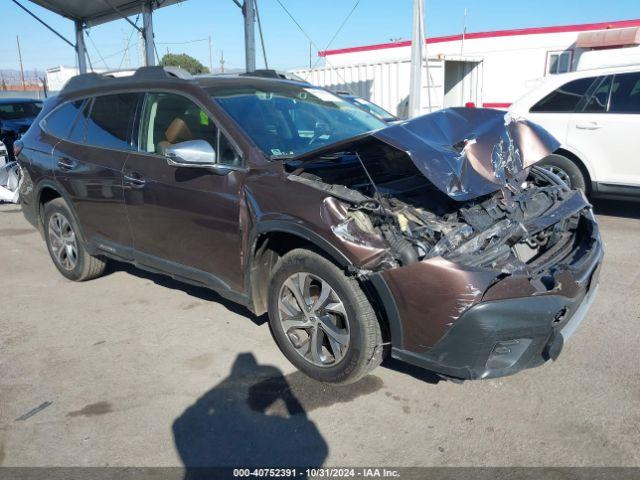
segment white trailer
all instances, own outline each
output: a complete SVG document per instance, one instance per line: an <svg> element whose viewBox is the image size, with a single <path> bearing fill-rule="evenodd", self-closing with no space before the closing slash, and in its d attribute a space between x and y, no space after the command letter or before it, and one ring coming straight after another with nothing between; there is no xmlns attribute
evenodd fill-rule
<svg viewBox="0 0 640 480"><path fill-rule="evenodd" d="M577 70L582 55L591 56L595 50L607 49L610 54L595 53L604 57L629 53L640 45L640 19L611 22L469 33L444 37L428 38L426 42L426 55L429 59L429 77L423 75L423 112L451 106L464 106L472 102L477 107L505 108L538 84L547 76ZM354 47L318 52L325 60L325 65L318 69L301 69L293 72L314 84L336 90L346 90L378 104L392 113L404 117L409 93L411 41L389 43Z"/></svg>
<svg viewBox="0 0 640 480"><path fill-rule="evenodd" d="M293 73L313 84L325 87L334 91L346 91L374 102L385 109L402 117L406 116L410 89L409 78L411 65L410 60L382 62L319 68L311 70L297 70ZM423 79L422 112L428 112L451 106L457 106L472 103L477 105L482 103L482 59L458 57L449 58L430 58L423 66Z"/></svg>

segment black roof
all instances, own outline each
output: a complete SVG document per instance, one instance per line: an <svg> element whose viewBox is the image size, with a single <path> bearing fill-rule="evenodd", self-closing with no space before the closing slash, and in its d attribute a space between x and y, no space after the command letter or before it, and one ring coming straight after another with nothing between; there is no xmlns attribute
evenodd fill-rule
<svg viewBox="0 0 640 480"><path fill-rule="evenodd" d="M204 88L210 88L226 86L244 86L288 84L308 87L310 84L268 77L246 75L212 76L205 76L193 77L185 71L174 67L143 67L136 70L132 75L120 76L113 72L108 72L103 74L89 73L76 76L70 79L60 92L61 95L68 95L77 91L95 89L134 88L143 87L150 82L164 81L171 82L182 81L194 84Z"/></svg>

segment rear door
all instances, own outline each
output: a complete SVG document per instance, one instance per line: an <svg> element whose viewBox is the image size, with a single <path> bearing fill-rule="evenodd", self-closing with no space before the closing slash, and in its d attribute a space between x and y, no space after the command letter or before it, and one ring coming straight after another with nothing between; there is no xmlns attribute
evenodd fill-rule
<svg viewBox="0 0 640 480"><path fill-rule="evenodd" d="M578 148L596 171L596 181L606 184L640 186L640 133L640 72L615 74L603 78L598 87L586 102L581 110L573 115L569 129L569 144Z"/></svg>
<svg viewBox="0 0 640 480"><path fill-rule="evenodd" d="M99 248L122 257L129 258L129 251L132 245L132 235L127 221L123 190L122 169L131 150L131 130L141 94L135 93L122 93L89 98L67 137L55 146L55 177L64 187L68 194L87 240Z"/></svg>
<svg viewBox="0 0 640 480"><path fill-rule="evenodd" d="M139 150L129 156L124 171L126 205L132 230L136 259L142 264L207 284L218 290L242 291L239 219L239 192L245 175L240 152L225 133L219 129L211 115L195 101L177 93L159 92L146 94L139 130ZM163 153L167 146L189 140L205 140L216 150L218 163L229 168L225 171L215 171L209 168L186 168L169 165Z"/></svg>
<svg viewBox="0 0 640 480"><path fill-rule="evenodd" d="M564 84L543 98L530 108L527 118L534 122L539 124L552 134L561 144L567 144L568 131L572 116L583 100L585 96L598 77L588 77L570 81Z"/></svg>

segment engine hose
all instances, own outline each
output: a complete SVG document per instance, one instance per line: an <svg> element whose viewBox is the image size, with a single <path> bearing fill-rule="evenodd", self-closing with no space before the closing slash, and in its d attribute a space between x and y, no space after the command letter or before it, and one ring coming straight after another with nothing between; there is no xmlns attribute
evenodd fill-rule
<svg viewBox="0 0 640 480"><path fill-rule="evenodd" d="M410 265L418 261L418 253L411 243L401 236L390 232L387 239L393 251L398 254L402 266Z"/></svg>

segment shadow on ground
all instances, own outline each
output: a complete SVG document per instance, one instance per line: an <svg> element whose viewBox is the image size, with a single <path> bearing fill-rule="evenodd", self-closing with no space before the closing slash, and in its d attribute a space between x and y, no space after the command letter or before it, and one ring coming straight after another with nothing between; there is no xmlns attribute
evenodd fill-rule
<svg viewBox="0 0 640 480"><path fill-rule="evenodd" d="M276 367L258 364L251 353L243 353L238 356L228 377L202 396L179 417L173 423L173 432L176 448L185 467L187 479L202 478L208 474L205 467L272 467L297 465L302 466L320 466L327 457L328 446L313 422L307 416L307 411L287 380Z"/></svg>
<svg viewBox="0 0 640 480"><path fill-rule="evenodd" d="M640 202L635 201L607 200L593 200L594 210L597 215L603 215L629 218L640 219Z"/></svg>
<svg viewBox="0 0 640 480"><path fill-rule="evenodd" d="M322 465L328 454L328 446L315 424L308 417L309 411L339 403L348 403L361 396L370 394L383 388L384 384L380 378L370 375L351 385L335 386L318 383L298 371L285 376L277 367L258 364L252 353L242 353L235 359L230 375L202 396L173 422L173 434L176 448L186 469L186 479L213 478L207 469L213 467L317 467Z"/></svg>
<svg viewBox="0 0 640 480"><path fill-rule="evenodd" d="M200 287L188 284L172 278L166 275L153 273L136 267L130 264L114 261L109 261L105 276L117 272L125 272L143 279L149 280L162 287L182 291L189 295L202 300L218 303L231 312L249 319L258 326L262 325L268 321L267 315L256 316L245 307L237 303L226 299L214 291L204 287Z"/></svg>

